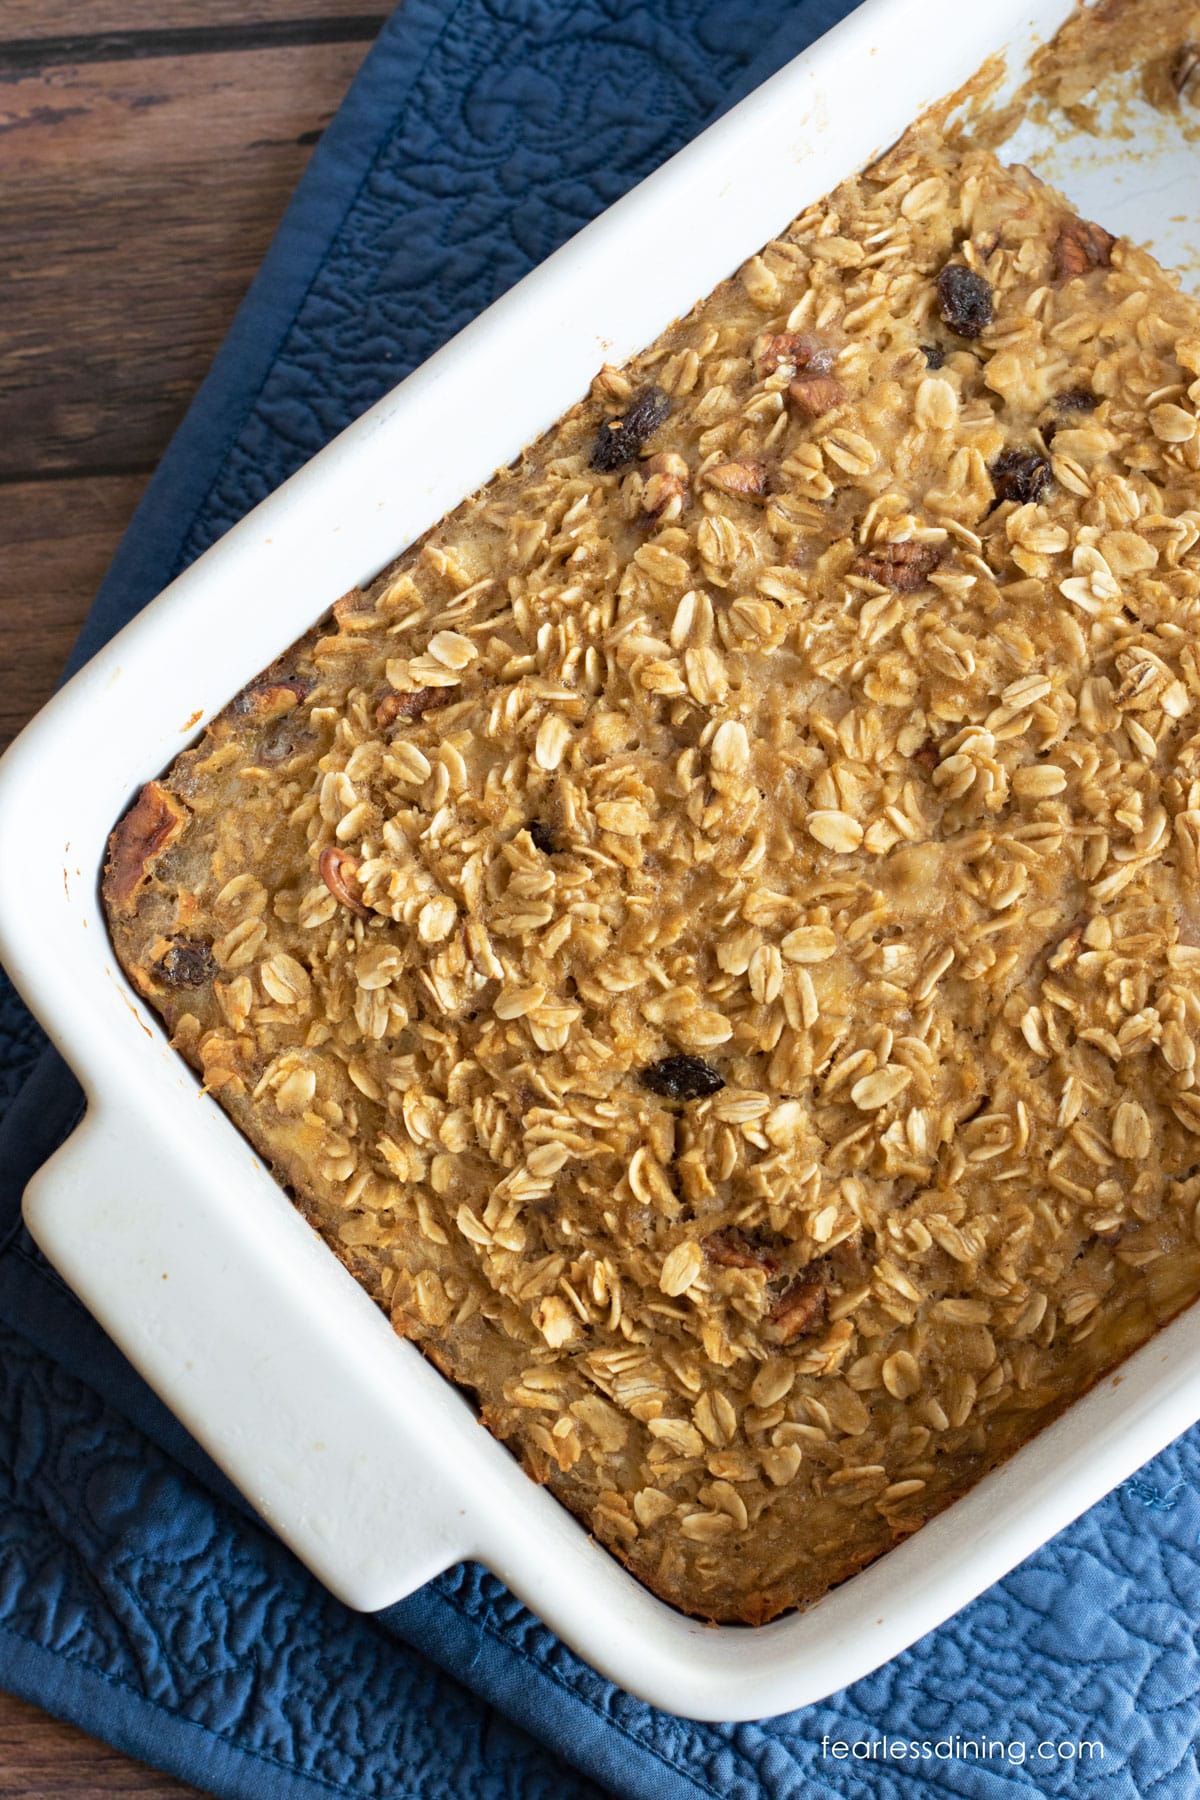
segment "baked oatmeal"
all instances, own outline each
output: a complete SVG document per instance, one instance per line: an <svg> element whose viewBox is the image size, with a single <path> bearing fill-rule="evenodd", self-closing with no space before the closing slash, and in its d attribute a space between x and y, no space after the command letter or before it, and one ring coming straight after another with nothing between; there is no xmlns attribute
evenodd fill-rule
<svg viewBox="0 0 1200 1800"><path fill-rule="evenodd" d="M794 223L626 368L603 368L585 402L253 683L137 801L114 833L104 892L119 959L180 1050L399 1331L476 1396L486 1425L658 1595L703 1618L757 1622L825 1593L973 1484L1199 1293L1200 1031L1200 311L1146 254L1075 214L1027 171L919 131Z"/></svg>

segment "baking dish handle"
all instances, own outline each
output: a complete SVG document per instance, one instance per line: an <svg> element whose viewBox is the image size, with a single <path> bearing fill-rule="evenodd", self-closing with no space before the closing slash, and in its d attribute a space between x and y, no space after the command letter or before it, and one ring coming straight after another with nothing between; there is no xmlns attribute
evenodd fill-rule
<svg viewBox="0 0 1200 1800"><path fill-rule="evenodd" d="M473 1551L474 1532L454 1479L454 1441L479 1429L464 1402L409 1346L396 1338L383 1316L312 1231L211 1102L200 1101L208 1127L184 1147L158 1136L148 1123L97 1105L25 1189L25 1220L42 1251L142 1375L276 1532L339 1599L362 1611L389 1605Z"/></svg>

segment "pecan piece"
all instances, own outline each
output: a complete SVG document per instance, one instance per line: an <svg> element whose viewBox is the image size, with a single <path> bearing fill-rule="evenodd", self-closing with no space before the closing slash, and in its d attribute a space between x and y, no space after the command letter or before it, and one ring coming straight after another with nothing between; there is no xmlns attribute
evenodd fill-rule
<svg viewBox="0 0 1200 1800"><path fill-rule="evenodd" d="M338 901L359 917L365 919L370 917L370 911L364 902L357 879L358 859L338 846L329 844L320 854L318 868L321 879Z"/></svg>
<svg viewBox="0 0 1200 1800"><path fill-rule="evenodd" d="M1109 266L1116 238L1099 225L1071 215L1061 223L1054 247L1055 278L1060 282L1068 281L1095 268Z"/></svg>
<svg viewBox="0 0 1200 1800"><path fill-rule="evenodd" d="M844 1286L859 1287L869 1280L875 1257L874 1252L864 1241L860 1231L853 1236L843 1240L832 1248L826 1260L833 1276Z"/></svg>
<svg viewBox="0 0 1200 1800"><path fill-rule="evenodd" d="M770 1274L777 1270L778 1264L770 1252L736 1227L729 1227L703 1237L701 1246L708 1261L721 1267L743 1269L761 1269Z"/></svg>
<svg viewBox="0 0 1200 1800"><path fill-rule="evenodd" d="M803 370L816 374L827 374L832 366L835 354L832 348L810 334L793 331L786 331L781 333L763 334L756 340L753 353L756 373L761 380L773 373L783 364L790 364L798 373Z"/></svg>
<svg viewBox="0 0 1200 1800"><path fill-rule="evenodd" d="M117 911L129 913L135 896L150 874L155 859L180 837L190 816L188 810L160 783L152 780L143 787L136 801L111 834L102 887L104 899Z"/></svg>
<svg viewBox="0 0 1200 1800"><path fill-rule="evenodd" d="M674 522L680 515L687 498L690 469L685 458L677 452L656 453L645 461L646 476L641 501L642 510L653 520L663 523Z"/></svg>
<svg viewBox="0 0 1200 1800"><path fill-rule="evenodd" d="M767 491L768 471L763 463L751 460L718 463L707 471L706 480L708 485L730 494L742 497L756 497L764 495Z"/></svg>
<svg viewBox="0 0 1200 1800"><path fill-rule="evenodd" d="M1200 72L1200 45L1189 41L1182 44L1171 58L1168 70L1168 78L1174 94L1181 99L1185 97Z"/></svg>
<svg viewBox="0 0 1200 1800"><path fill-rule="evenodd" d="M793 404L802 415L812 419L818 418L842 403L848 397L841 383L828 374L802 375L788 384L788 395Z"/></svg>
<svg viewBox="0 0 1200 1800"><path fill-rule="evenodd" d="M335 601L332 609L334 618L341 630L364 630L374 619L374 608L363 589L356 587L349 590Z"/></svg>
<svg viewBox="0 0 1200 1800"><path fill-rule="evenodd" d="M792 1281L778 1298L769 1316L769 1324L778 1342L785 1344L816 1330L824 1323L827 1305L827 1295L823 1270L809 1269Z"/></svg>
<svg viewBox="0 0 1200 1800"><path fill-rule="evenodd" d="M385 728L400 720L411 721L451 704L462 696L456 687L442 687L423 687L403 694L391 688L385 691L376 704L375 719L378 726Z"/></svg>
<svg viewBox="0 0 1200 1800"><path fill-rule="evenodd" d="M921 542L905 541L892 544L882 544L860 554L851 565L851 573L870 579L896 592L911 592L922 586L941 561L941 550L937 545Z"/></svg>

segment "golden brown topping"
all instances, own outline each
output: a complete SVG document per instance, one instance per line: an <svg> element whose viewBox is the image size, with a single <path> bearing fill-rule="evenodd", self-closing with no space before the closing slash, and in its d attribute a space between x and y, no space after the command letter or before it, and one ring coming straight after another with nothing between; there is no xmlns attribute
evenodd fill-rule
<svg viewBox="0 0 1200 1800"><path fill-rule="evenodd" d="M1074 216L1062 220L1054 246L1055 274L1057 280L1064 283L1093 269L1109 265L1116 238L1099 225Z"/></svg>
<svg viewBox="0 0 1200 1800"><path fill-rule="evenodd" d="M368 918L371 914L363 900L357 877L359 865L357 858L336 845L328 845L320 854L318 868L321 879L339 902L361 918Z"/></svg>
<svg viewBox="0 0 1200 1800"><path fill-rule="evenodd" d="M1085 280L1046 284L1066 202L979 150L919 135L841 187L575 410L339 610L339 637L303 643L253 685L320 684L276 725L228 712L170 778L193 816L129 915L112 912L120 958L196 1067L398 1326L480 1397L490 1423L658 1590L708 1618L761 1618L816 1596L950 1499L1200 1289L1200 1063L1200 469L1192 378L1200 373L1200 312L1130 245ZM933 283L952 257L965 278L983 269L997 321L980 353L940 322ZM671 400L655 434L609 477L587 466L597 423L634 413L650 382ZM787 388L840 378L836 413L808 409ZM928 338L948 344L941 374L921 365Z"/></svg>
<svg viewBox="0 0 1200 1800"><path fill-rule="evenodd" d="M103 896L109 905L122 912L130 911L135 897L149 876L155 859L182 834L189 817L187 809L156 780L144 786L134 804L112 833L102 887Z"/></svg>

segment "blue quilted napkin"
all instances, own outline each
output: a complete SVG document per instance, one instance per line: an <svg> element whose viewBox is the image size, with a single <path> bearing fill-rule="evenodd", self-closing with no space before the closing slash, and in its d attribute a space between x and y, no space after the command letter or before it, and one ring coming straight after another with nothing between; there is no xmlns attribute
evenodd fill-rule
<svg viewBox="0 0 1200 1800"><path fill-rule="evenodd" d="M652 1800L865 1795L884 1800L1090 1795L1110 1800L1193 1800L1200 1792L1200 1652L1197 1645L1200 1433L1192 1433L959 1616L874 1675L805 1712L753 1725L700 1726L636 1703L583 1665L491 1576L472 1564L453 1569L383 1615L361 1618L332 1601L256 1519L56 1279L19 1223L22 1184L80 1115L79 1090L8 989L0 1000L0 1683L219 1795L291 1800L320 1796L583 1800L606 1793ZM528 268L848 8L844 0L409 0L388 24L321 145L250 296L126 537L80 642L77 664L251 505Z"/></svg>

